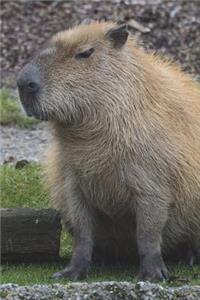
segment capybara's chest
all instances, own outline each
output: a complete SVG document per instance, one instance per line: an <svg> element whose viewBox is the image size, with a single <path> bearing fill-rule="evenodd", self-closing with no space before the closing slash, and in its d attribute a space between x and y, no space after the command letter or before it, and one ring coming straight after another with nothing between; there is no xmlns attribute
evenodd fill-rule
<svg viewBox="0 0 200 300"><path fill-rule="evenodd" d="M91 208L98 209L103 212L109 215L121 214L128 210L128 204L133 197L132 193L125 181L123 181L119 174L115 173L106 172L101 174L97 174L93 173L89 175L85 175L81 174L78 177L79 186L82 192L84 200Z"/></svg>

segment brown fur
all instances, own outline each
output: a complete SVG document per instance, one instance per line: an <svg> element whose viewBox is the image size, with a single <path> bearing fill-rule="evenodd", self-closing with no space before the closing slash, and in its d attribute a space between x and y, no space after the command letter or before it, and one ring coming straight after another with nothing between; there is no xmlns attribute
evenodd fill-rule
<svg viewBox="0 0 200 300"><path fill-rule="evenodd" d="M84 25L56 34L48 45L56 48L55 53L46 55L39 54L35 61L46 75L44 92L36 109L46 111L53 128L53 139L46 162L48 173L48 184L51 188L52 201L55 207L61 210L64 221L73 228L76 243L70 271L66 269L62 274L74 279L80 277L82 273L78 256L84 256L86 261L90 261L93 247L100 247L111 256L117 251L120 257L133 251L137 240L140 263L140 274L142 278L162 278L168 276L160 252L168 254L180 244L185 243L192 246L195 250L200 249L200 90L198 85L175 65L153 54L148 54L138 48L133 38L129 36L127 43L121 49L113 49L112 44L105 36L107 31L115 25L111 23L93 23L88 25ZM74 60L74 54L92 47L96 50L88 59L80 61ZM79 270L78 275L73 273L71 269Z"/></svg>

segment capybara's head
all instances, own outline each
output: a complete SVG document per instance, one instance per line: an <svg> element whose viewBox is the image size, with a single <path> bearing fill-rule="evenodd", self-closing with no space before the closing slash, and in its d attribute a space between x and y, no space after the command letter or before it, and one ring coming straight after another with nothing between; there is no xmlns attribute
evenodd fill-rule
<svg viewBox="0 0 200 300"><path fill-rule="evenodd" d="M21 101L28 115L32 115L42 120L49 120L61 122L68 124L81 123L90 116L96 114L100 109L102 114L108 109L107 105L113 105L109 101L116 97L120 85L122 81L123 64L127 64L124 60L129 50L126 45L128 33L126 25L117 25L112 23L94 22L95 23L81 25L74 28L59 33L54 36L32 60L31 62L24 66L19 75L17 82Z"/></svg>

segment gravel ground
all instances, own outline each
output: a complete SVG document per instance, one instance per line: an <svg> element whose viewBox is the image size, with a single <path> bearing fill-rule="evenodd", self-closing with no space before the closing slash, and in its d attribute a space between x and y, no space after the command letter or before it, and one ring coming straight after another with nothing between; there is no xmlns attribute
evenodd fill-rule
<svg viewBox="0 0 200 300"><path fill-rule="evenodd" d="M50 285L19 286L14 284L5 284L1 285L1 299L14 300L30 299L33 300L54 300L59 299L82 300L90 299L93 300L133 300L131 299L152 300L154 299L159 300L167 299L174 300L172 299L183 300L200 300L200 286L184 286L180 288L176 288L172 287L168 288L164 288L157 284L152 284L148 282L138 282L136 285L128 282L102 282L100 283L73 283L65 285L56 284Z"/></svg>
<svg viewBox="0 0 200 300"><path fill-rule="evenodd" d="M24 159L31 161L37 161L42 160L43 156L48 144L50 138L50 134L44 123L40 124L32 129L22 129L15 127L1 127L0 130L1 141L0 156L0 164L10 161L18 161Z"/></svg>

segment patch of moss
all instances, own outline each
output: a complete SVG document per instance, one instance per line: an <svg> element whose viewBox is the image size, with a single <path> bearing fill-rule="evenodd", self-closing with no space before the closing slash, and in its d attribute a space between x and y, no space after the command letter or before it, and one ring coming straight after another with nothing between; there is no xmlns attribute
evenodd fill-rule
<svg viewBox="0 0 200 300"><path fill-rule="evenodd" d="M8 292L4 291L0 291L0 295L1 299L3 299L7 297L8 296Z"/></svg>

